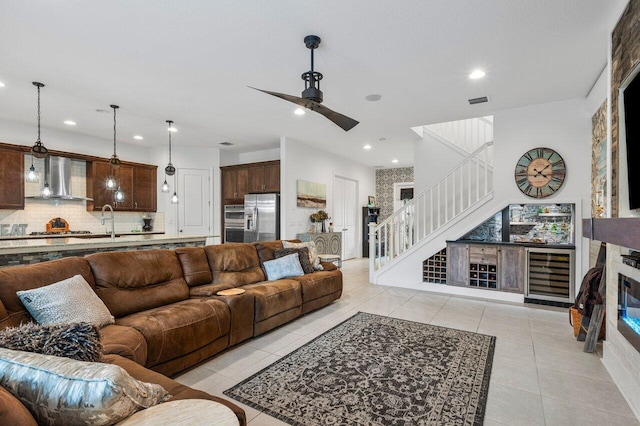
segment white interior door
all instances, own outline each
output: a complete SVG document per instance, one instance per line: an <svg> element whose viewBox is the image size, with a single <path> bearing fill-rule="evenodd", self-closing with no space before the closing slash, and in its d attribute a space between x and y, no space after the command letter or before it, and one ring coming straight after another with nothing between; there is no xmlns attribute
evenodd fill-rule
<svg viewBox="0 0 640 426"><path fill-rule="evenodd" d="M358 223L357 190L357 181L339 177L334 177L334 231L338 232L342 232L342 258L345 260L355 258L358 254L358 233L357 235Z"/></svg>
<svg viewBox="0 0 640 426"><path fill-rule="evenodd" d="M178 178L179 214L179 231L180 235L211 235L211 225L210 220L211 216L210 189L210 171L203 169L178 169L177 174Z"/></svg>

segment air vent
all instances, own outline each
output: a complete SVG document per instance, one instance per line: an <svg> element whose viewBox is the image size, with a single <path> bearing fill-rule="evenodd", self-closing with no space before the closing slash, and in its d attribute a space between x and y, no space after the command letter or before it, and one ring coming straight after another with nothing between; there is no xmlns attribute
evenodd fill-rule
<svg viewBox="0 0 640 426"><path fill-rule="evenodd" d="M220 145L227 146L232 146L233 144L233 143L226 141L224 142L219 143Z"/></svg>
<svg viewBox="0 0 640 426"><path fill-rule="evenodd" d="M470 105L478 104L480 103L484 103L488 102L488 97L484 96L486 97L481 97L470 99L468 101Z"/></svg>

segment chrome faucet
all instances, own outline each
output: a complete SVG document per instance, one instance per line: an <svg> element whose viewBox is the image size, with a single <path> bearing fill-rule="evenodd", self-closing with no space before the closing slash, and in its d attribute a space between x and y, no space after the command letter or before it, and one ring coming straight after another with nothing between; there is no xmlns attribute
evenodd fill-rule
<svg viewBox="0 0 640 426"><path fill-rule="evenodd" d="M111 221L111 240L113 241L115 240L114 219L114 212L112 206L108 204L104 204L102 208L101 213L101 224L104 225L107 220ZM110 218L105 218L104 216L104 212L107 208L110 210L111 214Z"/></svg>

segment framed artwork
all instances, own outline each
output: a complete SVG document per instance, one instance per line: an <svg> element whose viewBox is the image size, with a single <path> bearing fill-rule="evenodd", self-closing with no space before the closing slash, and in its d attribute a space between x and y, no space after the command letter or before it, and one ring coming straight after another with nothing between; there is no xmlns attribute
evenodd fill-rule
<svg viewBox="0 0 640 426"><path fill-rule="evenodd" d="M301 180L297 180L297 206L302 207L317 208L321 209L326 208L326 185L321 183L317 183Z"/></svg>
<svg viewBox="0 0 640 426"><path fill-rule="evenodd" d="M373 196L368 196L368 206L375 206L375 197Z"/></svg>

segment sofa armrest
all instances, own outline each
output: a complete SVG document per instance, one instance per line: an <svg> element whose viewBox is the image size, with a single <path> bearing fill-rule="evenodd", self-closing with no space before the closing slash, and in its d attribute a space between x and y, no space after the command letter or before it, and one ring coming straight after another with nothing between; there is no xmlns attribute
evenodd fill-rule
<svg viewBox="0 0 640 426"><path fill-rule="evenodd" d="M187 399L202 399L211 400L222 404L228 407L236 414L241 426L246 426L246 415L243 409L239 407L227 399L221 398L199 390L191 388L161 374L143 367L128 359L115 355L105 355L105 363L115 364L126 370L132 377L141 381L159 384L173 396L168 401Z"/></svg>
<svg viewBox="0 0 640 426"><path fill-rule="evenodd" d="M100 336L100 340L103 346L103 351L105 355L110 354L115 354L131 360L141 365L145 365L147 360L147 343L143 335L137 330L131 327L113 324L104 327L99 330Z"/></svg>
<svg viewBox="0 0 640 426"><path fill-rule="evenodd" d="M0 386L0 425L37 426L37 422L26 407L14 396L4 388Z"/></svg>
<svg viewBox="0 0 640 426"><path fill-rule="evenodd" d="M329 271L338 269L336 265L330 262L320 262L325 271Z"/></svg>

